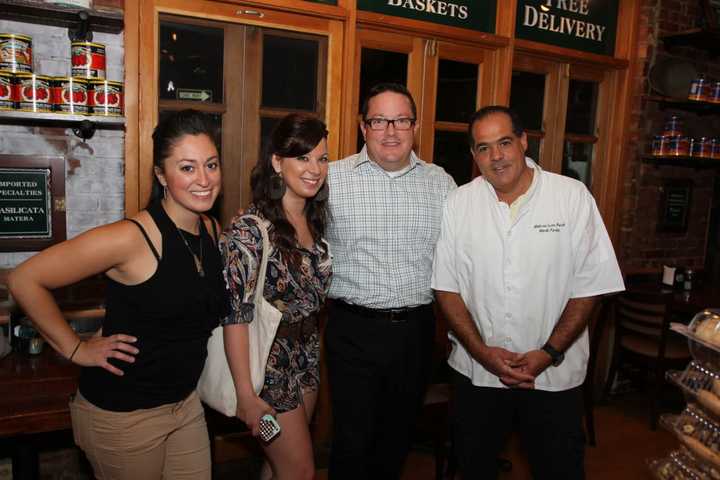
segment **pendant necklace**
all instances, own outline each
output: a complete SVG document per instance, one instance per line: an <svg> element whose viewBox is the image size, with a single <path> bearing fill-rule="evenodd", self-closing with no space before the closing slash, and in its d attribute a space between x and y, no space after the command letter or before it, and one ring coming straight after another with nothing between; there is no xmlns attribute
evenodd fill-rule
<svg viewBox="0 0 720 480"><path fill-rule="evenodd" d="M176 226L176 228L182 240L188 251L189 251L193 258L198 275L202 278L206 277L205 276L205 272L203 266L203 244L201 234L199 237L199 258L191 248L187 241L185 236L181 230ZM200 232L200 228L197 230Z"/></svg>

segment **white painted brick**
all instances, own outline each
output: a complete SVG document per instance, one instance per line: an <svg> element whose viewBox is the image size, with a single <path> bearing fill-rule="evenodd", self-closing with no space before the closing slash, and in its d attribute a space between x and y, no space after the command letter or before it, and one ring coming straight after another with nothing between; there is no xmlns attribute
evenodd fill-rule
<svg viewBox="0 0 720 480"><path fill-rule="evenodd" d="M124 148L121 142L110 142L100 137L93 137L85 142L88 147L92 150L91 154L95 156L107 157L122 156L124 152ZM75 138L70 139L71 147L71 151L75 152L77 148L86 148L83 146L77 144L83 144L82 140Z"/></svg>
<svg viewBox="0 0 720 480"><path fill-rule="evenodd" d="M60 140L52 139L46 139L38 135L2 135L0 138L0 153L35 155L64 155L67 150L67 143Z"/></svg>
<svg viewBox="0 0 720 480"><path fill-rule="evenodd" d="M71 190L77 193L90 193L92 190L92 186L94 182L91 178L73 176L66 176L66 195L68 190Z"/></svg>
<svg viewBox="0 0 720 480"><path fill-rule="evenodd" d="M97 212L99 208L100 200L97 195L81 194L73 194L66 195L66 211Z"/></svg>
<svg viewBox="0 0 720 480"><path fill-rule="evenodd" d="M99 209L104 212L113 213L122 212L124 209L124 195L106 195L100 197L100 202Z"/></svg>
<svg viewBox="0 0 720 480"><path fill-rule="evenodd" d="M24 261L34 255L34 252L9 252L5 253L0 253L0 268L12 268L16 266Z"/></svg>

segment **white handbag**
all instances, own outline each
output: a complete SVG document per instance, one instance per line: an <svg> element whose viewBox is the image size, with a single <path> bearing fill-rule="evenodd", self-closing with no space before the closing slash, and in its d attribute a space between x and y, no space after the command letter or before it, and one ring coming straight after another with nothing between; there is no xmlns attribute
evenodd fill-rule
<svg viewBox="0 0 720 480"><path fill-rule="evenodd" d="M263 295L270 244L267 231L261 219L254 215L245 215L255 220L263 236L262 259L259 267L254 300L254 319L248 325L249 358L251 378L254 390L259 394L263 388L267 361L282 314L266 300ZM223 327L219 326L213 330L207 346L208 354L206 362L198 383L197 390L202 401L212 408L229 417L236 416L237 402L236 391L224 348Z"/></svg>

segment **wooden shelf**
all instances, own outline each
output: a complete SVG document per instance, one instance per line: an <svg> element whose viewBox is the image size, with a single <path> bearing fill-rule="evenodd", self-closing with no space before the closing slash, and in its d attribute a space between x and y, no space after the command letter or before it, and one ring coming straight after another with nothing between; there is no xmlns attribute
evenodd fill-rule
<svg viewBox="0 0 720 480"><path fill-rule="evenodd" d="M679 32L660 36L666 47L671 48L684 46L691 47L707 51L714 55L720 54L720 31L699 28L695 28Z"/></svg>
<svg viewBox="0 0 720 480"><path fill-rule="evenodd" d="M642 162L658 165L686 167L689 168L716 168L720 167L720 159L716 159L685 156L658 156L646 155L641 157Z"/></svg>
<svg viewBox="0 0 720 480"><path fill-rule="evenodd" d="M720 104L702 101L695 101L687 99L657 95L643 95L642 98L646 101L659 103L661 108L665 109L669 108L689 111L700 114L720 114Z"/></svg>
<svg viewBox="0 0 720 480"><path fill-rule="evenodd" d="M60 113L44 112L6 111L0 111L0 123L24 124L39 125L45 125L74 128L84 121L88 121L94 124L99 128L114 129L123 129L125 124L125 118L113 116L97 116L73 115Z"/></svg>
<svg viewBox="0 0 720 480"><path fill-rule="evenodd" d="M0 18L20 22L33 23L70 28L77 28L81 23L78 13L87 11L90 30L105 33L120 33L124 27L124 16L123 11L86 9L69 6L45 3L38 0L0 0Z"/></svg>

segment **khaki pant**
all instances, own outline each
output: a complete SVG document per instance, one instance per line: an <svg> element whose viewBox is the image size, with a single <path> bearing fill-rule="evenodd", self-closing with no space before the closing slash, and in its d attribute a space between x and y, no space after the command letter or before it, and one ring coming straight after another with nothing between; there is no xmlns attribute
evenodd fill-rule
<svg viewBox="0 0 720 480"><path fill-rule="evenodd" d="M75 442L84 451L92 466L97 480L183 480L211 479L210 444L203 411L198 395L194 392L183 401L148 409L142 409L129 412L117 412L100 409L89 402L78 392L70 404L70 408Z"/></svg>

